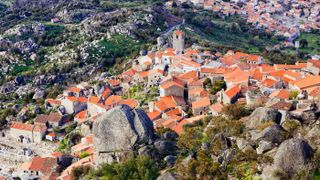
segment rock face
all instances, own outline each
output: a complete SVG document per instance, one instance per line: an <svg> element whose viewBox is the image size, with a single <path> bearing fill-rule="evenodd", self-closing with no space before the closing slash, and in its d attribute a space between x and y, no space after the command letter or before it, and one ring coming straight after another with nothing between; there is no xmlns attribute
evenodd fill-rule
<svg viewBox="0 0 320 180"><path fill-rule="evenodd" d="M280 123L281 119L281 113L277 110L270 108L262 107L260 107L256 109L255 110L249 117L249 120L247 121L246 126L251 129L254 128L258 127L260 125L265 122L272 121L273 121L278 124Z"/></svg>
<svg viewBox="0 0 320 180"><path fill-rule="evenodd" d="M284 173L288 174L288 175L303 171L303 170L307 170L311 169L311 159L313 155L313 151L309 144L305 141L301 139L290 139L285 141L280 145L274 158L274 165L277 169L281 169Z"/></svg>
<svg viewBox="0 0 320 180"><path fill-rule="evenodd" d="M280 144L281 142L285 140L285 130L279 125L272 125L263 130L262 132L258 134L257 139L260 140L268 141L272 143Z"/></svg>
<svg viewBox="0 0 320 180"><path fill-rule="evenodd" d="M164 173L157 178L157 180L177 180L178 179L176 174L175 174L171 172L166 172Z"/></svg>
<svg viewBox="0 0 320 180"><path fill-rule="evenodd" d="M96 150L98 157L98 164L105 163L111 163L115 161L119 161L127 155L135 151L138 147L149 143L153 138L154 133L153 130L153 125L152 123L144 111L136 109L134 110L126 105L122 105L114 108L110 110L97 119L96 123L94 124L93 131L95 137L94 140L94 146Z"/></svg>

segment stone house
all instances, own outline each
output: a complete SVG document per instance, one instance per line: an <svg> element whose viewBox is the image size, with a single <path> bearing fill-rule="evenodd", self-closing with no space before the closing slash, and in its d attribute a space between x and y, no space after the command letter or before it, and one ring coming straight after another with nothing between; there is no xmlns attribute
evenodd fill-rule
<svg viewBox="0 0 320 180"><path fill-rule="evenodd" d="M184 92L185 86L183 82L179 79L175 77L173 77L165 81L160 84L160 96L162 97L169 96L173 96L184 97Z"/></svg>
<svg viewBox="0 0 320 180"><path fill-rule="evenodd" d="M209 98L207 97L194 102L192 102L192 109L193 115L197 116L198 115L202 115L208 113L208 112L210 109L210 105L211 103Z"/></svg>
<svg viewBox="0 0 320 180"><path fill-rule="evenodd" d="M40 125L48 127L58 127L63 125L64 124L64 120L63 116L59 113L57 112L53 112L55 113L51 113L48 115L41 115L37 116L37 117L34 122L35 125Z"/></svg>
<svg viewBox="0 0 320 180"><path fill-rule="evenodd" d="M307 68L306 70L314 75L320 75L320 60L308 60L307 64Z"/></svg>
<svg viewBox="0 0 320 180"><path fill-rule="evenodd" d="M21 179L52 179L53 176L56 172L58 165L58 163L57 158L51 157L44 157L44 158L37 156L39 157L34 157L31 162L27 162L19 166L19 167L17 170L18 174Z"/></svg>
<svg viewBox="0 0 320 180"><path fill-rule="evenodd" d="M48 127L39 125L26 124L18 122L13 122L11 126L10 127L10 135L11 137L16 139L21 142L26 143L34 142L39 143L41 142L45 135Z"/></svg>
<svg viewBox="0 0 320 180"><path fill-rule="evenodd" d="M232 104L236 102L240 96L241 94L241 86L239 85L235 85L229 88L225 91L220 91L220 100L218 100L224 104Z"/></svg>
<svg viewBox="0 0 320 180"><path fill-rule="evenodd" d="M102 104L99 98L95 96L90 96L92 97L89 97L87 105L87 116L89 117L93 117L99 114L106 112L108 109L108 107Z"/></svg>
<svg viewBox="0 0 320 180"><path fill-rule="evenodd" d="M79 112L86 109L87 107L87 99L85 97L81 97L77 98L73 96L67 96L69 97L65 97L62 101L61 99L61 105L65 108L65 112L68 114L78 113Z"/></svg>

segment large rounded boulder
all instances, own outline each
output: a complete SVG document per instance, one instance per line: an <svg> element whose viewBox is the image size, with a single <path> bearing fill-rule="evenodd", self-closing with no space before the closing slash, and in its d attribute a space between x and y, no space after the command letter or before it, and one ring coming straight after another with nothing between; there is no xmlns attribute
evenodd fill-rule
<svg viewBox="0 0 320 180"><path fill-rule="evenodd" d="M290 139L283 142L279 147L274 158L274 167L281 170L288 175L293 175L297 173L310 170L312 167L312 162L311 162L313 155L313 150L309 144L305 141L301 139L299 139L293 138L295 139Z"/></svg>
<svg viewBox="0 0 320 180"><path fill-rule="evenodd" d="M285 140L286 136L286 132L280 125L276 124L270 126L265 129L255 137L257 140L261 140L268 141L272 143L279 144L283 141Z"/></svg>
<svg viewBox="0 0 320 180"><path fill-rule="evenodd" d="M250 129L252 129L256 128L262 124L266 122L272 121L278 124L280 123L282 115L281 114L278 110L270 108L264 107L260 107L256 109L255 109L253 113L249 116L248 120L246 123L246 127Z"/></svg>
<svg viewBox="0 0 320 180"><path fill-rule="evenodd" d="M133 152L137 150L137 148L145 145L152 141L154 133L153 127L152 123L144 111L139 109L132 109L126 105L120 105L110 110L103 114L98 118L94 124L93 128L94 138L94 146L97 153L98 158L98 163L111 163L115 161L119 161L124 158L124 156Z"/></svg>

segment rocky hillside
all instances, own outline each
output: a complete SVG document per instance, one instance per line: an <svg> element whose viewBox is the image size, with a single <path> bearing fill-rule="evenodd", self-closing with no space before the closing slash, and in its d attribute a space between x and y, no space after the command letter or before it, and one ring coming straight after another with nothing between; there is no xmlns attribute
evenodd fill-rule
<svg viewBox="0 0 320 180"><path fill-rule="evenodd" d="M49 0L36 1L32 0L18 0L5 4L1 4L0 27L0 107L9 107L19 97L28 101L18 101L18 105L30 103L34 94L41 92L40 100L46 97L53 97L67 84L87 80L98 72L102 71L109 71L111 75L123 70L123 64L138 55L141 50L150 48L150 44L155 43L155 39L164 31L174 25L163 14L162 7L157 5L152 1L135 1L130 4L119 2L69 0L71 1ZM108 69L116 64L116 68Z"/></svg>

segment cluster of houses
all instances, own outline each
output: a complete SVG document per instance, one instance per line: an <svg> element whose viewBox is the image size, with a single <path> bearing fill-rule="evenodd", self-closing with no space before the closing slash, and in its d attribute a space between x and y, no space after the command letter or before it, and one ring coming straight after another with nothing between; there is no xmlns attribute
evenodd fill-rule
<svg viewBox="0 0 320 180"><path fill-rule="evenodd" d="M17 170L21 177L37 177L43 179L54 177L58 179L69 179L73 168L85 165L95 165L93 141L93 136L91 130L92 124L101 114L118 105L125 104L133 108L143 108L154 125L155 129L163 127L169 128L179 134L183 133L183 126L200 120L207 115L217 116L223 113L223 109L230 104L252 105L273 98L281 99L282 104L289 100L294 92L307 99L313 100L320 97L320 60L311 59L303 63L297 63L292 65L282 64L269 65L264 63L263 57L256 55L239 52L235 52L231 50L224 54L185 48L184 44L185 38L185 32L176 29L173 33L172 47L154 52L150 52L137 58L129 69L116 76L107 78L105 84L97 84L93 86L86 83L81 83L66 90L55 99L47 99L45 103L47 109L53 109L50 114L37 116L33 124L27 124L16 122L11 125L10 130L11 136L23 143L33 142L38 143L45 139L52 141L59 139L59 135L53 129L60 128L76 122L83 136L80 143L71 147L71 153L66 155L59 152L55 152L47 157L36 157L30 162L24 164ZM138 100L125 97L126 92L136 85L142 85L145 89L157 87L159 92L156 100L142 104ZM69 156L75 159L60 175L53 170ZM218 84L224 84L216 91L211 90Z"/></svg>
<svg viewBox="0 0 320 180"><path fill-rule="evenodd" d="M246 17L248 22L253 24L259 27L263 27L276 32L280 35L291 38L294 38L298 36L300 32L300 30L305 31L309 31L312 29L320 29L319 19L320 21L320 5L318 0L272 0L261 1L257 0L232 0L228 1L220 0L179 0L178 3L190 2L199 7L219 13L223 16L229 16L234 14L238 14L242 15ZM286 8L289 4L291 8ZM168 3L173 3L173 1L169 1Z"/></svg>

